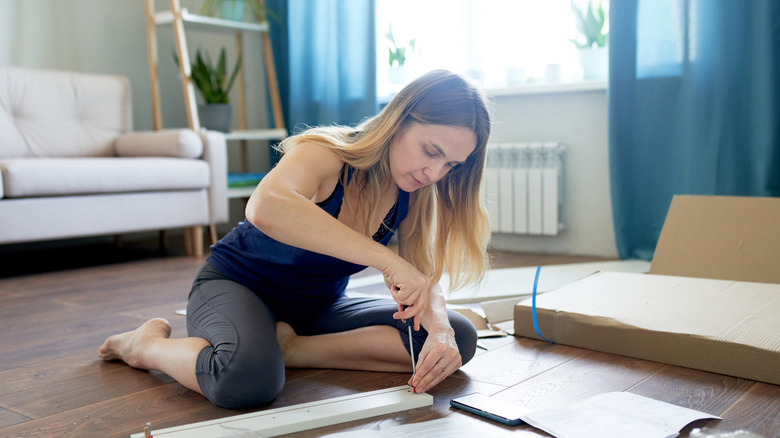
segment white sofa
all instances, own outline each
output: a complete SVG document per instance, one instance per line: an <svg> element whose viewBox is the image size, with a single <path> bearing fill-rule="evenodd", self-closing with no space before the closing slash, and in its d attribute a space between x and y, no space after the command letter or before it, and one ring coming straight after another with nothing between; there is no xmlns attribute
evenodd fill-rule
<svg viewBox="0 0 780 438"><path fill-rule="evenodd" d="M202 226L227 222L228 213L226 140L222 133L211 131L196 132L186 129L133 132L130 85L128 79L122 76L0 66L0 237L1 244L179 228L184 228L188 253L202 255Z"/></svg>

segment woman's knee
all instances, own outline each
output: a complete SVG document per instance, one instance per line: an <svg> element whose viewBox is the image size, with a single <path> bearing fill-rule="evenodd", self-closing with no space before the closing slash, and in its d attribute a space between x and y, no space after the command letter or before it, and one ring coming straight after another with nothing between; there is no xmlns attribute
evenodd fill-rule
<svg viewBox="0 0 780 438"><path fill-rule="evenodd" d="M224 379L220 380L213 386L209 392L204 391L208 399L216 405L230 409L244 409L253 408L270 402L277 398L281 391L284 384L284 378L278 379L266 379L264 376L255 374L241 379L239 383L237 380Z"/></svg>
<svg viewBox="0 0 780 438"><path fill-rule="evenodd" d="M199 358L198 376L198 382L203 393L211 402L219 406L231 409L242 409L255 407L272 401L281 393L285 380L284 362L280 359L272 358L273 354L258 355L247 360L235 360L240 358L232 357L226 362L220 360L217 353L204 351ZM205 371L200 367L201 359L210 362Z"/></svg>
<svg viewBox="0 0 780 438"><path fill-rule="evenodd" d="M462 364L465 364L472 359L476 351L477 337L477 333L473 324L469 319L457 312L450 310L448 313L450 324L455 333L455 339L461 356Z"/></svg>

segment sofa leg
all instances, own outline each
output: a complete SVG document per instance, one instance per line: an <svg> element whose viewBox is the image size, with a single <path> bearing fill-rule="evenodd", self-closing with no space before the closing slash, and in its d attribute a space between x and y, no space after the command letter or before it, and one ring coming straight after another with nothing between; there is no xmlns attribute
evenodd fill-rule
<svg viewBox="0 0 780 438"><path fill-rule="evenodd" d="M158 236L158 241L159 249L161 254L167 254L168 252L168 234L167 230L160 230Z"/></svg>
<svg viewBox="0 0 780 438"><path fill-rule="evenodd" d="M185 227L183 230L183 241L185 253L185 256L192 256L193 252L191 227Z"/></svg>
<svg viewBox="0 0 780 438"><path fill-rule="evenodd" d="M201 226L194 226L184 228L184 238L185 252L186 256L190 256L201 257L203 254L203 230Z"/></svg>
<svg viewBox="0 0 780 438"><path fill-rule="evenodd" d="M203 236L203 228L200 226L191 227L192 237L192 244L194 249L193 254L195 257L199 257L203 256L203 247L204 243Z"/></svg>
<svg viewBox="0 0 780 438"><path fill-rule="evenodd" d="M217 235L216 225L212 223L212 224L209 225L209 229L210 245L214 245L216 244L218 240Z"/></svg>

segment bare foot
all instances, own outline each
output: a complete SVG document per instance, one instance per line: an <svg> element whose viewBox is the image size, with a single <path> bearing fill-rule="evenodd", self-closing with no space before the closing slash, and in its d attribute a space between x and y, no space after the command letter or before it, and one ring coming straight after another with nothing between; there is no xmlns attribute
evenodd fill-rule
<svg viewBox="0 0 780 438"><path fill-rule="evenodd" d="M294 341L298 336L289 324L279 321L276 325L276 336L279 344L282 351L284 360L287 365L290 362L292 354L292 345Z"/></svg>
<svg viewBox="0 0 780 438"><path fill-rule="evenodd" d="M99 357L104 360L108 361L115 360L121 360L133 367L140 368L144 368L142 360L140 356L148 344L156 339L163 338L169 338L171 333L171 328L170 324L167 320L160 318L155 318L146 322L137 329L116 335L110 336L99 349Z"/></svg>

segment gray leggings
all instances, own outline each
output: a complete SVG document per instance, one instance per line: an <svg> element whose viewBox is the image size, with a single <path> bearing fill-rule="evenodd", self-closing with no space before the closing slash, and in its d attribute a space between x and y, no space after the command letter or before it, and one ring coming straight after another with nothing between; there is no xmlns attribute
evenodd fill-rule
<svg viewBox="0 0 780 438"><path fill-rule="evenodd" d="M271 401L279 395L285 382L285 368L282 354L276 338L275 325L277 320L287 322L298 334L311 335L340 332L373 325L395 326L405 347L409 351L408 333L402 321L393 319L392 314L397 311L397 304L391 299L342 297L326 305L314 306L301 303L300 307L290 308L270 299L262 300L259 294L223 275L207 263L199 272L193 284L187 307L187 327L189 336L205 338L211 344L202 350L197 358L196 373L200 388L212 403L226 408L237 409L251 408ZM448 311L448 316L455 333L455 338L464 364L472 358L475 352L477 336L473 324L457 312ZM428 334L422 329L413 333L414 353L418 354Z"/></svg>

